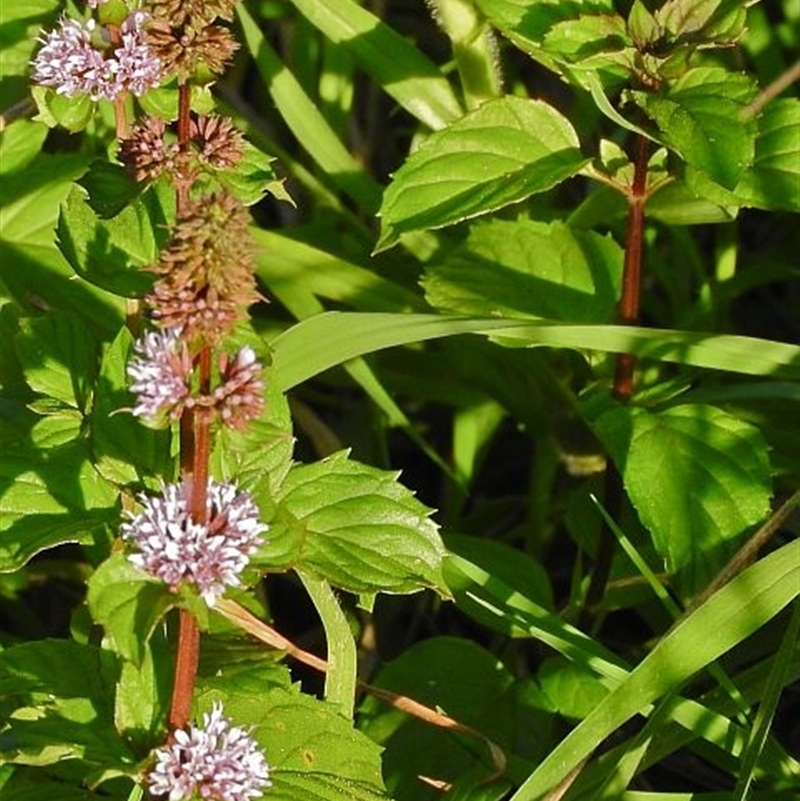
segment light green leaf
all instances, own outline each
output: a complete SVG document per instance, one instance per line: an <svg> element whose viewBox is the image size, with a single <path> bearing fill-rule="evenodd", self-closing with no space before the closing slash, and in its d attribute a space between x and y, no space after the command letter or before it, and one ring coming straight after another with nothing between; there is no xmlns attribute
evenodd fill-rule
<svg viewBox="0 0 800 801"><path fill-rule="evenodd" d="M575 348L607 352L625 352L677 363L754 375L768 375L796 381L800 379L800 347L778 342L747 337L620 326L554 324L548 321L536 322L501 319L453 317L443 315L328 312L303 321L279 335L271 344L273 355L273 382L283 390L287 390L332 367L364 354L403 344L468 333L479 333L499 337L518 346L543 346Z"/></svg>
<svg viewBox="0 0 800 801"><path fill-rule="evenodd" d="M181 598L160 581L151 577L137 568L122 554L114 554L100 565L88 582L87 600L93 619L105 627L105 645L126 660L141 666L146 652L146 643L158 623L168 610L179 605Z"/></svg>
<svg viewBox="0 0 800 801"><path fill-rule="evenodd" d="M48 132L47 127L40 123L20 119L9 125L0 133L0 150L2 154L2 160L0 160L0 175L4 176L24 169L35 157L40 151Z"/></svg>
<svg viewBox="0 0 800 801"><path fill-rule="evenodd" d="M338 453L317 463L293 467L274 498L275 508L267 544L253 560L254 564L275 568L280 553L281 566L295 567L321 576L337 587L361 594L388 593L412 593L427 587L446 593L440 571L444 549L428 509L397 481L397 475L349 460L346 453ZM267 508L271 501L256 491L255 498Z"/></svg>
<svg viewBox="0 0 800 801"><path fill-rule="evenodd" d="M232 194L243 204L247 206L254 204L263 198L265 192L269 192L277 199L293 202L283 184L283 179L278 179L271 165L275 158L263 152L248 141L245 141L242 158L233 169L218 172L217 177L226 189Z"/></svg>
<svg viewBox="0 0 800 801"><path fill-rule="evenodd" d="M554 710L568 719L583 720L608 694L609 690L592 672L560 656L546 658L540 666L537 675L543 691L551 702Z"/></svg>
<svg viewBox="0 0 800 801"><path fill-rule="evenodd" d="M352 723L341 716L336 707L299 692L298 688L269 687L264 692L250 695L233 690L205 689L202 680L197 702L199 711L207 711L217 699L224 702L225 714L239 726L252 727L252 735L265 751L273 784L265 797L282 801L381 801L386 800L381 773L380 747L352 727Z"/></svg>
<svg viewBox="0 0 800 801"><path fill-rule="evenodd" d="M719 67L698 67L688 71L665 91L658 93L632 92L633 99L658 126L665 143L674 150L690 165L704 172L713 180L730 189L734 188L754 159L755 125L741 118L747 104L755 95L757 89L752 79L744 74L732 73Z"/></svg>
<svg viewBox="0 0 800 801"><path fill-rule="evenodd" d="M677 578L684 595L690 595L700 590L726 562L738 537L767 515L772 491L767 448L756 428L712 406L682 405L654 413L635 407L619 407L602 414L594 423L594 429L620 469L627 492L644 525L651 533L656 548L666 563L667 570Z"/></svg>
<svg viewBox="0 0 800 801"><path fill-rule="evenodd" d="M291 0L294 6L314 25L334 42L345 45L359 65L392 97L413 116L434 130L442 128L462 115L462 110L458 99L438 67L400 34L352 0L327 0L323 3L313 0Z"/></svg>
<svg viewBox="0 0 800 801"><path fill-rule="evenodd" d="M757 121L758 133L755 142L755 155L752 168L744 173L734 192L735 197L744 205L773 210L800 211L800 138L797 133L800 128L800 100L792 98L774 100L768 104Z"/></svg>
<svg viewBox="0 0 800 801"><path fill-rule="evenodd" d="M41 317L22 320L16 339L16 350L20 363L25 371L27 383L36 392L55 399L68 406L82 410L86 408L90 387L97 372L97 344L84 323L77 315L54 312Z"/></svg>
<svg viewBox="0 0 800 801"><path fill-rule="evenodd" d="M294 447L294 440L291 416L287 398L271 379L271 367L263 370L266 385L265 410L260 418L250 421L246 430L242 431L225 427L216 436L211 459L211 471L219 480L234 481L240 487L249 491L258 491L262 498L272 498L278 490L291 466Z"/></svg>
<svg viewBox="0 0 800 801"><path fill-rule="evenodd" d="M496 210L551 188L579 171L587 161L580 152L577 135L567 119L545 102L508 96L484 104L444 130L433 133L396 173L384 196L381 208L381 235L375 250L382 250L395 244L402 233L421 229L438 228Z"/></svg>
<svg viewBox="0 0 800 801"><path fill-rule="evenodd" d="M429 303L443 312L468 315L547 318L573 321L602 322L611 319L616 306L622 270L623 251L610 236L603 237L593 232L574 230L559 222L547 224L524 219L516 221L495 220L473 226L465 243L448 254L443 262L429 264L422 282Z"/></svg>
<svg viewBox="0 0 800 801"><path fill-rule="evenodd" d="M770 621L800 593L800 585L797 581L797 565L800 558L800 541L794 541L767 556L746 570L675 626L634 670L548 756L509 801L537 801L553 788L606 738L636 714L647 709L649 704L674 692L686 681Z"/></svg>
<svg viewBox="0 0 800 801"><path fill-rule="evenodd" d="M102 479L91 464L85 442L74 441L44 450L34 449L31 443L12 441L3 445L3 458L0 462L0 518L3 534L0 549L0 571L12 571L18 569L37 553L67 542L91 543L118 515L115 505L117 492Z"/></svg>
<svg viewBox="0 0 800 801"><path fill-rule="evenodd" d="M32 97L36 103L39 113L34 119L43 122L49 127L63 127L71 133L76 133L84 130L94 115L96 108L96 104L86 93L80 93L71 98L57 92L52 88L34 85L31 90Z"/></svg>

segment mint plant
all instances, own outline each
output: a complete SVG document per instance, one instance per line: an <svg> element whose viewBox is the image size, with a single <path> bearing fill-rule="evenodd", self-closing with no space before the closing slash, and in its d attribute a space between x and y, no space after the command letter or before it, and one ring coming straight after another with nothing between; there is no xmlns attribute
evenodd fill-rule
<svg viewBox="0 0 800 801"><path fill-rule="evenodd" d="M9 801L60 798L377 801L591 799L782 798L799 788L794 719L799 617L795 510L800 500L795 231L790 213L800 211L796 13L791 3L504 0L210 2L6 0L2 8L2 421L0 588L4 599L0 788Z"/></svg>

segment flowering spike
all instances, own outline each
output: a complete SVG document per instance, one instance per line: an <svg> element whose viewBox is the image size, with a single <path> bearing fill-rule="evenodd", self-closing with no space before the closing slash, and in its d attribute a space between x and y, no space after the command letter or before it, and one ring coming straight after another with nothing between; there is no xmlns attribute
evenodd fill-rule
<svg viewBox="0 0 800 801"><path fill-rule="evenodd" d="M191 485L187 483L167 485L159 497L138 496L144 508L137 514L129 514L130 521L121 526L121 536L137 548L137 552L129 556L130 561L144 571L168 584L173 590L185 582L195 585L208 606L213 606L227 587L241 587L240 575L263 540L260 534L269 528L259 521L257 507L248 493L238 491L234 485L212 481L208 483L207 503L208 521L203 524L195 523L190 516Z"/></svg>
<svg viewBox="0 0 800 801"><path fill-rule="evenodd" d="M188 801L193 798L201 798L205 801L251 801L262 797L263 791L271 786L268 764L257 743L245 728L232 726L230 720L224 717L221 703L215 702L210 713L204 713L202 727L191 725L187 731L181 729L174 731L174 742L155 750L156 764L147 777L151 796L167 796L170 801Z"/></svg>

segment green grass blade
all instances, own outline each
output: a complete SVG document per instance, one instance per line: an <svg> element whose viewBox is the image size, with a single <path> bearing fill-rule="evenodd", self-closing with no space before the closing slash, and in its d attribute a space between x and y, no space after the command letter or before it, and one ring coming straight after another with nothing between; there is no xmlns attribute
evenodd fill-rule
<svg viewBox="0 0 800 801"><path fill-rule="evenodd" d="M314 25L334 42L345 44L360 66L392 97L405 109L424 124L435 130L445 126L462 115L463 111L455 94L437 66L401 35L352 0L291 0L295 7Z"/></svg>
<svg viewBox="0 0 800 801"><path fill-rule="evenodd" d="M512 797L511 801L538 801L613 732L633 716L644 710L657 699L676 690L679 686L720 656L744 640L776 615L800 593L796 570L800 554L800 541L793 541L764 558L738 576L676 626L613 692L609 694L581 724L575 728L541 764Z"/></svg>
<svg viewBox="0 0 800 801"><path fill-rule="evenodd" d="M267 42L256 22L242 3L236 6L246 45L256 64L257 69L269 91L282 117L302 146L338 187L359 204L362 209L370 213L376 212L380 204L381 190L377 183L368 177L342 143L288 68Z"/></svg>
<svg viewBox="0 0 800 801"><path fill-rule="evenodd" d="M791 668L795 643L800 632L800 603L795 602L791 618L775 658L751 732L751 736L742 757L742 763L738 781L731 801L744 801L748 798L757 762L766 742L777 707L781 692L786 683Z"/></svg>
<svg viewBox="0 0 800 801"><path fill-rule="evenodd" d="M512 341L517 345L562 347L611 352L625 352L672 362L755 375L770 375L796 380L800 380L800 347L756 338L620 326L596 325L575 325L547 322L513 321L506 319L449 317L444 315L329 312L304 321L279 335L272 342L274 377L283 390L287 390L330 368L362 355L389 347L464 333L482 333Z"/></svg>

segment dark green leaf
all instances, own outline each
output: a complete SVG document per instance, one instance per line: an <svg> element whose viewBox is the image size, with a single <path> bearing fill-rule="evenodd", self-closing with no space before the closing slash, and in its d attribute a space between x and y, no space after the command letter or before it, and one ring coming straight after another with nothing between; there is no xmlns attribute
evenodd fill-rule
<svg viewBox="0 0 800 801"><path fill-rule="evenodd" d="M293 467L274 499L276 509L266 545L253 562L270 567L298 567L320 575L337 587L358 593L411 593L427 587L446 593L441 574L441 565L444 549L428 509L397 481L397 475L349 460L346 453L339 453L314 464ZM279 553L283 560L288 552L290 561L275 565ZM263 498L264 506L270 505L270 498ZM262 502L261 493L256 493L256 499Z"/></svg>
<svg viewBox="0 0 800 801"><path fill-rule="evenodd" d="M133 179L127 170L122 166L111 163L106 160L96 160L91 165L89 170L77 183L85 189L88 193L87 203L101 219L109 219L118 214L140 194L142 185Z"/></svg>
<svg viewBox="0 0 800 801"><path fill-rule="evenodd" d="M84 190L75 186L62 206L57 228L59 248L79 276L109 291L129 297L137 297L147 293L154 281L154 276L141 269L157 262L159 252L169 237L168 217L170 213L166 196L172 193L157 192L155 187L137 198L114 217L108 220L99 219L87 201Z"/></svg>
<svg viewBox="0 0 800 801"><path fill-rule="evenodd" d="M643 523L651 533L654 543L670 574L676 575L683 595L691 595L703 587L729 558L738 538L768 514L772 489L766 445L757 429L714 407L701 405L683 405L654 414L638 407L619 407L603 414L594 422L594 428L622 472L626 490Z"/></svg>
<svg viewBox="0 0 800 801"><path fill-rule="evenodd" d="M569 719L582 720L605 698L609 691L594 673L561 656L548 657L539 667L538 676L542 689L556 712Z"/></svg>
<svg viewBox="0 0 800 801"><path fill-rule="evenodd" d="M751 78L743 74L732 73L720 67L698 67L688 71L665 91L658 93L633 92L632 97L656 123L665 142L690 165L704 172L713 180L728 188L734 188L754 159L755 125L742 118L745 107L755 95L756 87Z"/></svg>
<svg viewBox="0 0 800 801"><path fill-rule="evenodd" d="M496 657L473 642L453 637L434 637L414 645L380 671L373 683L379 687L410 698L476 729L502 747L507 748L513 743L516 710L509 704L514 677ZM439 792L420 783L418 776L427 776L439 780L453 782L474 771L473 788L492 773L492 764L487 745L477 737L455 736L412 717L376 698L369 697L362 705L359 716L362 730L386 748L384 763L388 788L400 798L428 801L442 797Z"/></svg>
<svg viewBox="0 0 800 801"><path fill-rule="evenodd" d="M497 220L473 226L465 243L450 253L443 263L434 263L427 268L422 282L431 305L445 312L462 315L548 318L573 321L602 322L612 319L618 296L622 269L622 250L610 237L570 228L562 223L541 223L524 219L512 222Z"/></svg>
<svg viewBox="0 0 800 801"><path fill-rule="evenodd" d="M396 173L384 196L380 212L382 229L377 251L392 246L403 233L419 229L438 228L496 210L551 188L579 171L586 162L580 151L577 137L568 120L547 103L508 96L484 104L446 129L432 134Z"/></svg>

